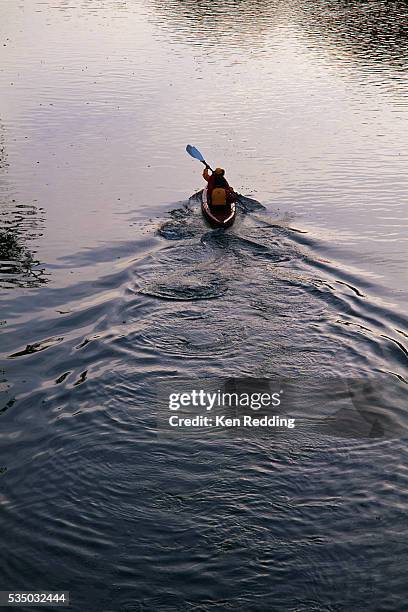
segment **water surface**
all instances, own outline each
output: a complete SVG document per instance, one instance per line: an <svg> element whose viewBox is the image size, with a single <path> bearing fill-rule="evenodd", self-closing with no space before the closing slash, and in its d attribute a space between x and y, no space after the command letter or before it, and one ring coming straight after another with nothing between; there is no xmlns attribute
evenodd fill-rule
<svg viewBox="0 0 408 612"><path fill-rule="evenodd" d="M0 474L3 542L1 589L69 589L74 611L181 610L406 610L407 514L406 434L407 298L407 10L404 2L241 2L33 0L13 3L1 0L0 200L1 370ZM276 439L215 437L157 438L155 389L159 381L219 377L300 377L370 378L382 385L396 384L396 402L383 408L394 435L346 436L301 429ZM201 165L184 154L188 142L200 147L211 164L225 166L230 182L242 195L238 220L228 232L210 230L200 215Z"/></svg>

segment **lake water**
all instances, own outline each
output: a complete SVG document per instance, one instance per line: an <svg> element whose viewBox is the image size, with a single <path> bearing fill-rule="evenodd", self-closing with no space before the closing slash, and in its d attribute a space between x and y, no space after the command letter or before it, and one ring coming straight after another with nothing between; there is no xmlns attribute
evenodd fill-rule
<svg viewBox="0 0 408 612"><path fill-rule="evenodd" d="M266 610L293 611L406 610L407 516L408 492L406 398L407 371L408 13L405 2L336 0L254 1L133 0L0 0L0 329L1 333L0 424L1 590L66 590L74 612ZM173 381L288 377L295 381L302 376L310 381L369 380L377 390L391 390L379 409L388 426L355 435L305 427L278 437L205 435L158 437L156 385ZM197 145L211 165L221 165L240 197L238 219L228 231L210 229L200 213L201 164L185 154L186 143ZM295 409L307 419L311 408L307 396Z"/></svg>

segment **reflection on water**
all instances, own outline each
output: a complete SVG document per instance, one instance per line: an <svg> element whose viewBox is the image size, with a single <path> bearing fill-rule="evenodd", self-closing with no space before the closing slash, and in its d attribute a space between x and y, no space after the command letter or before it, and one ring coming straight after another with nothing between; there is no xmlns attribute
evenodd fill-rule
<svg viewBox="0 0 408 612"><path fill-rule="evenodd" d="M157 27L171 30L176 42L183 42L196 45L206 49L220 48L226 53L230 47L237 47L255 54L262 52L262 45L273 30L286 25L289 14L287 4L281 0L275 0L269 3L262 0L222 0L216 3L206 0L195 2L191 0L171 0L165 4L154 0L147 4L155 9L151 16Z"/></svg>
<svg viewBox="0 0 408 612"><path fill-rule="evenodd" d="M300 0L290 3L279 1L222 0L216 3L206 0L198 2L191 0L171 0L164 5L154 0L148 4L154 8L153 18L159 27L172 30L175 40L211 48L219 46L225 50L229 47L245 47L252 53L262 53L262 43L273 43L271 36L276 29L294 26L313 36L319 45L329 45L340 54L342 50L355 54L366 65L368 61L382 63L385 70L390 69L390 64L403 69L408 53L408 14L402 2L337 0L329 3L322 1Z"/></svg>
<svg viewBox="0 0 408 612"><path fill-rule="evenodd" d="M0 279L0 288L11 288L15 286L32 288L47 282L44 266L35 258L35 252L30 247L30 241L38 240L43 236L42 229L44 221L43 212L37 206L17 203L15 199L11 197L5 177L5 172L8 166L5 140L3 136L0 140Z"/></svg>
<svg viewBox="0 0 408 612"><path fill-rule="evenodd" d="M336 0L330 4L321 0L313 1L304 0L296 3L299 8L299 20L308 32L318 37L321 42L327 38L330 45L341 56L342 51L348 52L356 56L364 69L376 67L385 71L404 69L408 56L408 14L403 2L375 1L368 0L360 1Z"/></svg>

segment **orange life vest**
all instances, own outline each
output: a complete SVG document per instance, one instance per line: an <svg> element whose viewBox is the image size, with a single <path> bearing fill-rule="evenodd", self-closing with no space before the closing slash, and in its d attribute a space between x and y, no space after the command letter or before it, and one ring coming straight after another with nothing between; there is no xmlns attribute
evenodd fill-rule
<svg viewBox="0 0 408 612"><path fill-rule="evenodd" d="M216 187L212 189L211 196L211 205L214 206L225 206L227 203L227 199L226 190L220 187Z"/></svg>

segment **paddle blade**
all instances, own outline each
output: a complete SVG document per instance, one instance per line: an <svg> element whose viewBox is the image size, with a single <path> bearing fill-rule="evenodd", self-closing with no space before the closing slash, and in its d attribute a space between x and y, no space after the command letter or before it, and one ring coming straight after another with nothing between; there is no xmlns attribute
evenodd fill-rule
<svg viewBox="0 0 408 612"><path fill-rule="evenodd" d="M200 161L205 163L204 157L202 155L199 150L195 147L191 145L187 145L186 148L187 153L193 157L194 158Z"/></svg>

